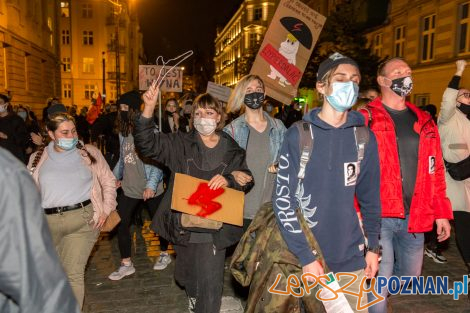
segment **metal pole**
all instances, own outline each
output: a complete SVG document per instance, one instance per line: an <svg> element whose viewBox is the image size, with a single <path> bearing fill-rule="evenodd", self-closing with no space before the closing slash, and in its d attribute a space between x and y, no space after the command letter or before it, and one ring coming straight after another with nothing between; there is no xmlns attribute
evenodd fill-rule
<svg viewBox="0 0 470 313"><path fill-rule="evenodd" d="M116 39L115 43L116 47L115 46L116 66L116 80L117 98L121 97L120 96L121 89L120 88L120 53L119 40L120 16L121 12L120 11L116 13L117 19L115 31Z"/></svg>
<svg viewBox="0 0 470 313"><path fill-rule="evenodd" d="M102 97L103 107L106 103L106 80L105 73L106 62L105 57L105 53L103 50L102 55L102 92L103 92Z"/></svg>
<svg viewBox="0 0 470 313"><path fill-rule="evenodd" d="M161 91L159 91L158 96L159 113L159 131L162 132L162 113L161 96Z"/></svg>

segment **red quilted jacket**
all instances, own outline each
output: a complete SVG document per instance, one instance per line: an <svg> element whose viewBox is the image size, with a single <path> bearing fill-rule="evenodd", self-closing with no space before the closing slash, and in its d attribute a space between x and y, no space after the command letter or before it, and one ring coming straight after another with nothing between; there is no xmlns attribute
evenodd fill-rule
<svg viewBox="0 0 470 313"><path fill-rule="evenodd" d="M436 125L429 114L421 110L411 103L406 102L407 107L415 113L418 119L414 126L414 130L420 135L417 173L414 194L411 204L408 231L412 233L426 232L432 230L434 220L440 218L453 219L453 215L450 202L446 195L445 173L438 129ZM367 123L376 136L378 144L381 174L381 192L382 218L405 218L402 190L402 185L398 149L394 124L388 113L383 106L381 98L377 98L366 107L360 111L365 117ZM430 167L430 156L435 158L434 172Z"/></svg>

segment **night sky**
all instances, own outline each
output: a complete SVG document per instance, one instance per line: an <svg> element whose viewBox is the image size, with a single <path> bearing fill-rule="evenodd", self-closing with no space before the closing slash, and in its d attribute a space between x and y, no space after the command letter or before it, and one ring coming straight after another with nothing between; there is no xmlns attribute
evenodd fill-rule
<svg viewBox="0 0 470 313"><path fill-rule="evenodd" d="M166 59L176 56L190 49L194 50L198 49L207 57L212 56L214 49L214 41L216 34L216 25L224 26L230 19L236 11L243 0L134 0L138 7L141 29L143 36L144 49L148 58L148 62L153 64L157 56L161 55Z"/></svg>

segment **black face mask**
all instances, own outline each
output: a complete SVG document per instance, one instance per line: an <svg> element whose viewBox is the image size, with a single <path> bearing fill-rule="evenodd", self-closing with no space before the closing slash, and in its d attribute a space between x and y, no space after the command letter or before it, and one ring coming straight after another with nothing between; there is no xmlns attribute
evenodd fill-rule
<svg viewBox="0 0 470 313"><path fill-rule="evenodd" d="M128 113L130 112L126 111L120 111L120 116L122 121L127 123L129 120L129 115Z"/></svg>
<svg viewBox="0 0 470 313"><path fill-rule="evenodd" d="M175 112L166 111L166 114L170 117L172 117L174 113Z"/></svg>
<svg viewBox="0 0 470 313"><path fill-rule="evenodd" d="M254 93L246 94L244 100L245 105L252 109L256 110L257 109L261 107L264 100L264 93L258 92L252 92Z"/></svg>
<svg viewBox="0 0 470 313"><path fill-rule="evenodd" d="M470 105L460 104L460 106L458 106L458 109L467 116L468 119L470 119Z"/></svg>
<svg viewBox="0 0 470 313"><path fill-rule="evenodd" d="M413 86L413 82L411 77L407 75L407 77L398 78L393 80L391 80L392 84L390 87L398 96L403 97L403 98L407 96L411 93Z"/></svg>

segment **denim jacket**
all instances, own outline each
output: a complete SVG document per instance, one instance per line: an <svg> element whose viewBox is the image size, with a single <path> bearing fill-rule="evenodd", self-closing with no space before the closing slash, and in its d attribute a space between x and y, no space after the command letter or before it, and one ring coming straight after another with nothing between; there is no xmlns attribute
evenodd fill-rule
<svg viewBox="0 0 470 313"><path fill-rule="evenodd" d="M270 131L269 129L270 147L270 164L276 163L279 157L281 147L283 142L286 129L284 125L280 120L272 118L270 115L263 111L265 118L269 121ZM245 113L230 123L223 129L227 133L238 143L240 147L246 150L248 143L249 134L250 130L245 118Z"/></svg>
<svg viewBox="0 0 470 313"><path fill-rule="evenodd" d="M157 192L157 186L162 182L163 178L163 172L159 168L149 164L143 163L147 183L146 184L146 188L149 188ZM121 180L123 176L124 168L123 151L123 147L124 137L119 133L120 149L120 155L119 160L114 169L113 168L113 173L117 180Z"/></svg>

